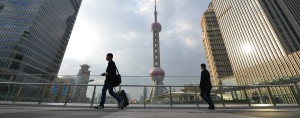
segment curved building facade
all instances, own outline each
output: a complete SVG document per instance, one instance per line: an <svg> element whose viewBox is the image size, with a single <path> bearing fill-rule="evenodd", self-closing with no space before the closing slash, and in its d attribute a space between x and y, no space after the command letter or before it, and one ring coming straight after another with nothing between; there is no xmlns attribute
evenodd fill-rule
<svg viewBox="0 0 300 118"><path fill-rule="evenodd" d="M298 0L212 0L213 5L220 28L232 67L235 76L239 85L256 84L262 84L288 77L290 79L300 75L300 37L299 11L300 3ZM298 84L297 83L289 83L291 84Z"/></svg>
<svg viewBox="0 0 300 118"><path fill-rule="evenodd" d="M0 81L24 82L31 83L44 83L53 81L57 75L70 37L82 0L1 0L0 3L0 74ZM20 99L29 101L34 100L41 94L44 87L40 86L23 86L20 95ZM15 96L19 88L16 84L16 86L13 85L8 88L0 88L0 99L6 94L5 100ZM49 93L45 96L49 97Z"/></svg>
<svg viewBox="0 0 300 118"><path fill-rule="evenodd" d="M36 74L37 77L31 77L25 81L28 82L47 82L50 77L47 75L53 74L57 74L59 70L72 30L81 4L82 0L1 0L0 4L0 68L1 78L10 81L16 81L25 82L24 77L14 76L17 74Z"/></svg>

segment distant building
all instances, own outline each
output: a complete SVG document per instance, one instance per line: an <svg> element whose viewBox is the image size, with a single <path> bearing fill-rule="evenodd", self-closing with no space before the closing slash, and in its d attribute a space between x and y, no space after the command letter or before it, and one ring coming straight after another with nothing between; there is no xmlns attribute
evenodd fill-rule
<svg viewBox="0 0 300 118"><path fill-rule="evenodd" d="M180 90L184 92L195 91L196 90L197 91L201 90L199 88L199 84L191 84L189 85L184 85L183 89ZM194 87L189 87L191 86L196 86ZM171 92L175 92L177 91L173 91Z"/></svg>
<svg viewBox="0 0 300 118"><path fill-rule="evenodd" d="M65 80L68 80L70 84L76 84L76 80L77 76L62 76L61 78Z"/></svg>
<svg viewBox="0 0 300 118"><path fill-rule="evenodd" d="M86 64L82 65L81 64L81 69L79 71L77 75L76 82L76 84L88 84L90 76L90 72L89 70L90 66ZM89 101L86 95L87 89L88 86L76 86L75 90L75 94L73 100L73 102L89 102Z"/></svg>
<svg viewBox="0 0 300 118"><path fill-rule="evenodd" d="M154 98L153 99L155 100L149 101L151 100L146 101L149 103L162 104L170 103L170 96L172 96L172 103L175 104L198 104L197 99L202 103L204 102L200 96L200 93L199 84L191 84L189 85L184 85L183 89L179 90L181 91L177 91L173 90L170 95L170 93L165 93L159 96L157 96ZM214 100L219 100L222 98L219 95L215 94L215 91L211 93L211 98Z"/></svg>
<svg viewBox="0 0 300 118"><path fill-rule="evenodd" d="M143 93L144 94L140 95L139 103L140 101L141 103L145 101L146 99L147 101L148 95L148 89L147 88L143 88Z"/></svg>
<svg viewBox="0 0 300 118"><path fill-rule="evenodd" d="M55 102L64 102L67 95L68 88L67 85L59 85L62 84L70 84L70 81L68 80L57 77L57 79L56 77L53 83L57 83L54 85L52 85L51 94L52 97L51 98L52 101Z"/></svg>
<svg viewBox="0 0 300 118"><path fill-rule="evenodd" d="M70 85L76 84L76 80L77 76L62 76L61 78L69 82L67 83L70 84L72 84ZM75 86L70 86L69 97L71 99L73 99L75 95L75 92L77 87Z"/></svg>

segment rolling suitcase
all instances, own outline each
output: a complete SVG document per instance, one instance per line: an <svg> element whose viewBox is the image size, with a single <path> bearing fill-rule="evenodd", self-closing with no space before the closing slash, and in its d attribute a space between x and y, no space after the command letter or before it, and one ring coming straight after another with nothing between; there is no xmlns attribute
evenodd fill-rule
<svg viewBox="0 0 300 118"><path fill-rule="evenodd" d="M120 108L122 109L128 106L129 105L129 101L127 97L126 92L123 90L119 91L115 93L122 98L122 102L123 102L122 106Z"/></svg>

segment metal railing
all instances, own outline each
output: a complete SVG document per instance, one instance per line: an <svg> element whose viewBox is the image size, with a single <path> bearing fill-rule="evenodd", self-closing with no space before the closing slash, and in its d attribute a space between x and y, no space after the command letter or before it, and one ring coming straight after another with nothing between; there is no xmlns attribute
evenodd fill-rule
<svg viewBox="0 0 300 118"><path fill-rule="evenodd" d="M101 90L104 83L105 77L97 75L82 76L74 75L59 75L21 74L8 74L0 73L0 104L19 104L23 103L34 104L56 105L69 106L94 106L100 102ZM222 80L223 86L214 86L211 93L212 98L217 107L227 108L228 107L271 107L294 106L299 107L300 89L300 77L230 77L224 80L217 78L218 80ZM130 107L172 107L188 107L197 108L206 107L207 105L200 96L200 91L198 87L200 80L200 76L167 76L163 78L162 85L156 86L152 85L154 78L147 76L122 76L122 84L115 89L120 90L124 90L127 92L130 104ZM236 86L235 78L242 78L250 80L262 80L255 85L243 86ZM118 102L109 95L107 95L106 103L114 106ZM154 91L156 90L160 90L157 95L153 96L150 91Z"/></svg>
<svg viewBox="0 0 300 118"><path fill-rule="evenodd" d="M69 106L76 105L91 106L96 106L99 101L100 94L96 95L97 93L101 93L102 85L96 84L68 84L46 83L29 83L7 82L0 82L0 86L9 86L10 89L8 94L5 94L6 97L0 101L2 104L6 103L13 104L27 102L31 104L37 103L38 104L55 104L64 106L71 105ZM280 107L289 106L300 107L300 85L256 85L254 86L214 86L211 93L211 97L216 105L216 106L225 108L230 107ZM129 94L130 106L143 107L168 107L172 108L177 107L191 107L198 108L207 106L205 102L201 99L198 85L172 86L134 85L121 85L116 89L120 90L124 90ZM148 98L147 91L154 87L159 87L168 88L164 92L151 98ZM74 92L78 87L82 88L86 87L87 92L82 95L77 96ZM107 104L116 104L116 102L111 98L107 98ZM141 95L137 100L137 95Z"/></svg>

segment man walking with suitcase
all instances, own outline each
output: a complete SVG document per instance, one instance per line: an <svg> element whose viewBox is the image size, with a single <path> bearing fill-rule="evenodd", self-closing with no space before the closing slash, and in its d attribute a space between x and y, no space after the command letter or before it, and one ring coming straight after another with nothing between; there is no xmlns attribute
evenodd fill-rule
<svg viewBox="0 0 300 118"><path fill-rule="evenodd" d="M115 81L116 75L116 66L113 60L111 59L113 59L113 55L112 53L108 53L106 57L107 62L108 60L108 65L105 73L102 73L101 76L106 76L106 77L103 88L102 87L102 92L101 101L98 107L94 107L98 109L102 109L104 108L104 104L106 99L106 93L107 89L109 90L109 94L115 98L118 102L118 106L119 108L123 108L122 102L122 98L116 94L113 90L113 86L112 85L113 81Z"/></svg>

